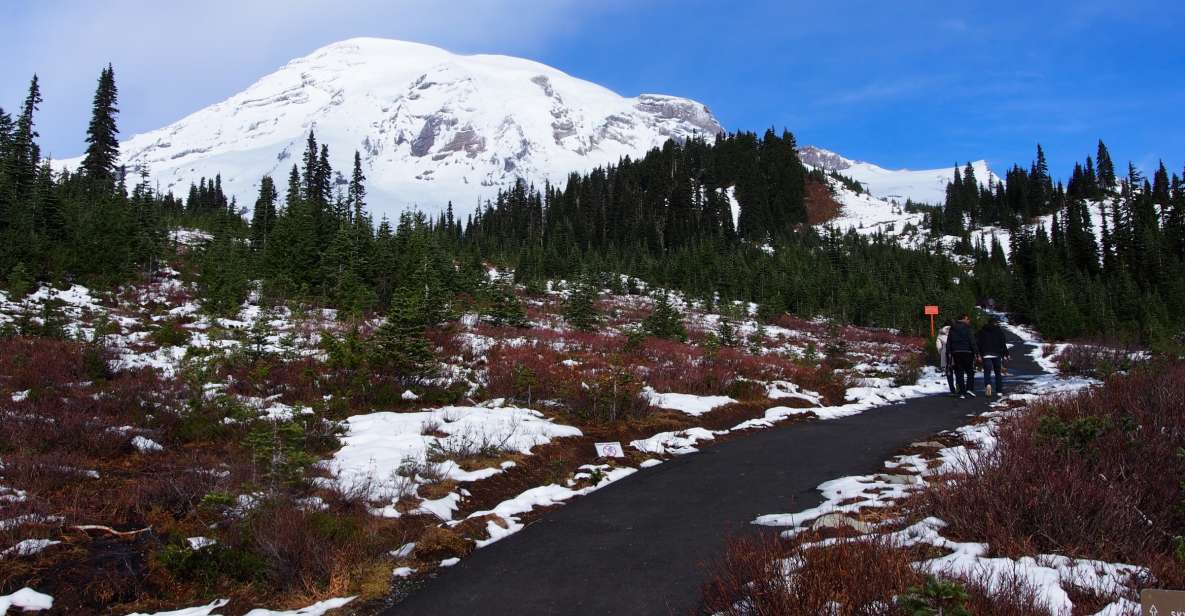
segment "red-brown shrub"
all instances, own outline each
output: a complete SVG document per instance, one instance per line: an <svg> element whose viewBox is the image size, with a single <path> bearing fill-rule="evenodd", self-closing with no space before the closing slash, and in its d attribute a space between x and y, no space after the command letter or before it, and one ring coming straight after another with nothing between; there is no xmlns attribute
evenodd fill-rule
<svg viewBox="0 0 1185 616"><path fill-rule="evenodd" d="M1156 565L1157 555L1172 555L1174 538L1185 534L1185 492L1179 478L1185 475L1185 457L1180 454L1185 432L1185 364L1142 369L1130 375L1109 379L1106 386L1038 405L1000 425L998 446L957 475L954 482L939 484L924 493L922 508L950 523L950 535L989 543L995 551L1014 556L1038 553L1057 553L1117 562ZM1153 570L1162 583L1180 588L1185 578L1180 567Z"/></svg>
<svg viewBox="0 0 1185 616"><path fill-rule="evenodd" d="M724 558L713 570L713 575L703 588L703 601L706 612L728 616L815 616L819 614L835 614L841 616L862 616L868 614L900 614L892 605L892 598L919 584L924 578L911 567L911 554L879 538L841 539L830 546L821 548L805 548L798 542L784 542L770 535L731 538ZM793 575L787 575L788 559L792 563Z"/></svg>

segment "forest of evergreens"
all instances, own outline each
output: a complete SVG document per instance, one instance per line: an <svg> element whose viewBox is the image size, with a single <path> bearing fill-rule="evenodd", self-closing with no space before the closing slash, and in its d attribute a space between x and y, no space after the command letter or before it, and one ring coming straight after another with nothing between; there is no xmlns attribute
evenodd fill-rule
<svg viewBox="0 0 1185 616"><path fill-rule="evenodd" d="M111 66L99 77L83 163L74 171L54 171L37 146L36 113L41 100L36 77L15 116L0 112L0 272L9 291L25 292L38 282L109 287L153 270L171 251L169 229L184 226L209 230L214 238L196 254L195 264L206 310L234 313L256 280L266 301L304 301L342 308L343 315L389 310L401 292L415 295L422 311L438 320L464 301L495 305L509 293L507 284L488 281L488 265L514 270L515 280L533 291L549 279L598 276L604 284L620 285L619 272L708 301L754 301L766 317L785 311L920 333L929 327L920 314L922 305L937 303L949 314L990 299L1053 337L1108 336L1153 343L1169 342L1180 333L1185 299L1185 199L1181 178L1160 167L1149 182L1130 164L1127 176L1117 177L1107 149L1100 141L1096 157L1076 166L1067 186L1053 181L1040 148L1029 170L1015 165L999 183L976 177L971 165L956 171L944 205L922 206L931 235L963 238L953 250L934 240L917 249L903 248L893 237L844 233L807 225L807 183L829 180L852 189L860 185L840 176L809 172L798 159L795 139L789 132L735 133L708 140L671 141L641 157L570 176L563 187L516 184L460 220L449 203L441 214L404 213L396 220L374 220L369 212L362 162L356 151L345 182L337 182L328 148L310 131L301 161L283 178L263 177L251 212L224 194L218 176L192 186L185 198L156 193L147 171L118 167L117 91ZM988 224L1010 230L1010 249L971 241L970 231ZM1098 235L1090 226L1091 208L1105 213Z"/></svg>

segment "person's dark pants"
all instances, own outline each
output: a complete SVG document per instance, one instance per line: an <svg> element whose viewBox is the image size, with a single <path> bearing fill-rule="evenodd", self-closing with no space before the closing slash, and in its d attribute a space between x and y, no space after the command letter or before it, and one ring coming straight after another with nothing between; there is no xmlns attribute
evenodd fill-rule
<svg viewBox="0 0 1185 616"><path fill-rule="evenodd" d="M994 391L998 396L1002 390L1002 372L1003 362L1002 358L996 357L983 357L984 377L985 386L991 382L991 376L994 372Z"/></svg>
<svg viewBox="0 0 1185 616"><path fill-rule="evenodd" d="M946 358L945 375L949 391L953 394L957 392L954 376L954 363L953 358L949 357Z"/></svg>
<svg viewBox="0 0 1185 616"><path fill-rule="evenodd" d="M958 389L960 395L966 393L970 390L974 390L975 371L974 370L974 353L970 352L954 352L955 372Z"/></svg>

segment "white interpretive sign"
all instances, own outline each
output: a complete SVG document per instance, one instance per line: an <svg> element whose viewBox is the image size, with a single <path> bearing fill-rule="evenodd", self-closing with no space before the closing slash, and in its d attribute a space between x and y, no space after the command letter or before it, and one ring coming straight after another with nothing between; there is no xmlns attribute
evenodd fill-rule
<svg viewBox="0 0 1185 616"><path fill-rule="evenodd" d="M624 457L623 449L620 442L598 442L594 444L598 457L615 458Z"/></svg>

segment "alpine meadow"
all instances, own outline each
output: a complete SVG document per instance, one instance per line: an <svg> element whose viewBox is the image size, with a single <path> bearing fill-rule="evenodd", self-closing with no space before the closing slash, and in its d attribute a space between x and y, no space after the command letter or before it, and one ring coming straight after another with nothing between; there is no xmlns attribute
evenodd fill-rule
<svg viewBox="0 0 1185 616"><path fill-rule="evenodd" d="M476 615L1057 616L1167 614L1185 598L1185 124L1160 112L1185 92L1163 78L1180 67L1182 9L1158 5L1156 25L1103 8L1012 14L843 5L808 11L796 3L685 10L662 1L596 7L508 0L431 6L217 4L219 15L281 19L209 22L206 8L127 1L96 10L80 5L12 7L5 82L28 84L0 108L0 612L164 616ZM1101 60L1089 72L1061 61L1091 43L1112 58L1138 48L1124 72ZM204 27L228 49L193 47L188 33L152 52L178 21ZM60 22L73 39L31 55L32 35ZM645 82L690 91L705 102L666 94L618 95ZM93 35L113 21L153 33L138 41ZM888 167L801 142L803 136L896 162ZM1000 82L994 64L1030 62ZM1040 24L1049 40L1015 37ZM840 22L851 32L825 55ZM80 62L99 79L75 84ZM868 44L886 30L899 41Z"/></svg>

